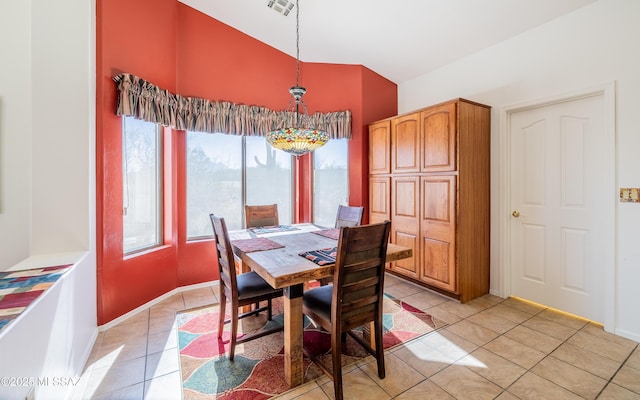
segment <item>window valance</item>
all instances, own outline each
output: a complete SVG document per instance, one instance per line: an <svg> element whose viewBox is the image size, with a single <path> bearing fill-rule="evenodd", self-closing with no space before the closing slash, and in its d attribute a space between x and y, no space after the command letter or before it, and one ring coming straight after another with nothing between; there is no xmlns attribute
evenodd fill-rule
<svg viewBox="0 0 640 400"><path fill-rule="evenodd" d="M295 112L275 111L264 107L209 100L195 97L185 97L170 92L132 74L122 73L113 78L117 85L118 95L117 115L128 116L181 130L251 136L263 136L268 132L279 128L284 118L291 124L295 121ZM351 139L351 112L347 110L327 113L316 113L310 116L315 128L327 131L332 139Z"/></svg>

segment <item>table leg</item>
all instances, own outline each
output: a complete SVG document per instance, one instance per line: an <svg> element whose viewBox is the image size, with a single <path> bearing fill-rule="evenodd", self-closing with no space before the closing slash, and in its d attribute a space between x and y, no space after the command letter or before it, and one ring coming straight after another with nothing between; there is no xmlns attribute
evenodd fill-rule
<svg viewBox="0 0 640 400"><path fill-rule="evenodd" d="M247 264L243 262L241 258L235 255L234 260L236 269L236 273L239 274L245 273L250 271L250 269ZM240 313L244 313L248 312L252 310L252 305L245 305L247 306L240 307Z"/></svg>
<svg viewBox="0 0 640 400"><path fill-rule="evenodd" d="M284 348L285 356L284 360L285 374L285 378L288 384L292 387L303 384L303 352L302 348L303 342L303 325L302 302L303 284L298 284L284 289Z"/></svg>
<svg viewBox="0 0 640 400"><path fill-rule="evenodd" d="M366 343L367 341L371 347L371 348L375 349L376 347L374 329L375 331L375 325L373 321L372 321L364 325L363 326L363 337Z"/></svg>
<svg viewBox="0 0 640 400"><path fill-rule="evenodd" d="M244 263L240 257L234 257L234 261L236 265L236 272L239 274L243 273L248 272L251 270L248 265Z"/></svg>

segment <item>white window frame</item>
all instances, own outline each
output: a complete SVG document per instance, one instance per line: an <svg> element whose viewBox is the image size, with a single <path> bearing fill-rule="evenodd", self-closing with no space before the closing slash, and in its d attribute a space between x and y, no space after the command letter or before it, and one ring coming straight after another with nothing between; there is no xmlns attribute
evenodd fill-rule
<svg viewBox="0 0 640 400"><path fill-rule="evenodd" d="M161 125L155 124L155 140L156 144L155 161L156 165L155 176L156 184L155 197L155 204L156 210L155 214L156 222L156 229L154 233L154 241L143 245L126 249L125 242L126 238L125 225L125 218L129 204L129 193L128 189L129 181L127 163L127 155L126 140L127 130L126 126L127 120L132 120L134 117L122 117L122 166L123 188L123 195L122 199L123 205L123 225L122 229L123 237L123 252L125 256L131 256L155 248L162 246L164 243L164 208L163 200L164 196L163 179L163 131ZM150 122L143 122L150 124Z"/></svg>

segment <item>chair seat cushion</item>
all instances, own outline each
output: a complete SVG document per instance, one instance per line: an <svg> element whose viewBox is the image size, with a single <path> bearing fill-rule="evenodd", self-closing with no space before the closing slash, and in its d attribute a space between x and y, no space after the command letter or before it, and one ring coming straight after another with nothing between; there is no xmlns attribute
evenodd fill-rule
<svg viewBox="0 0 640 400"><path fill-rule="evenodd" d="M308 290L303 295L303 305L317 314L321 317L331 322L331 310L333 286L331 283L330 285L322 286Z"/></svg>
<svg viewBox="0 0 640 400"><path fill-rule="evenodd" d="M237 275L237 281L238 297L240 300L248 298L280 292L280 289L275 289L272 287L261 277L254 271L249 272Z"/></svg>

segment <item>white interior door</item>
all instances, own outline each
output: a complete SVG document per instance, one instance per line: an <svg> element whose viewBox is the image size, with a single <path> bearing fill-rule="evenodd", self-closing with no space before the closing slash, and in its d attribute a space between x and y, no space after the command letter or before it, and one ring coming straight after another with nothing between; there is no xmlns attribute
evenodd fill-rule
<svg viewBox="0 0 640 400"><path fill-rule="evenodd" d="M510 258L511 294L596 321L604 322L604 269L613 267L607 251L602 251L612 238L607 237L612 231L608 228L614 221L607 221L607 197L609 193L607 159L603 150L608 148L604 128L604 96L601 94L512 113L508 130L510 147L510 202L512 215L510 222Z"/></svg>

